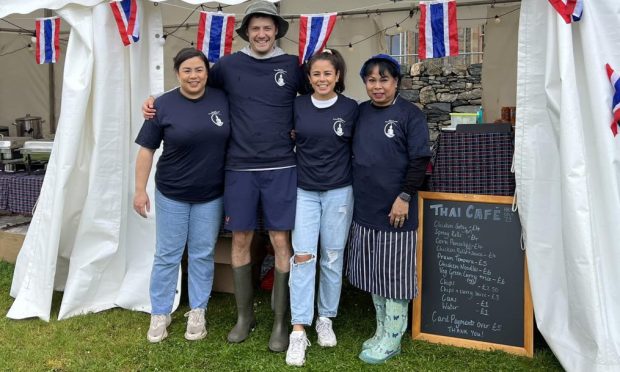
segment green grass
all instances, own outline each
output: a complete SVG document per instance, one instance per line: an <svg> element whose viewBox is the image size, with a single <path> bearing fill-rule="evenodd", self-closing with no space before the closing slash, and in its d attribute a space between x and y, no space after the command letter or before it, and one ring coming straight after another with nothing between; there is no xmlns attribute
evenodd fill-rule
<svg viewBox="0 0 620 372"><path fill-rule="evenodd" d="M169 337L160 344L149 344L145 337L149 321L149 314L118 309L46 323L37 319L16 321L0 316L0 370L59 371L111 370L118 371L158 371L181 370L238 371L263 371L296 370L285 366L284 353L271 353L267 348L270 326L269 294L262 292L256 296L257 328L244 343L232 345L226 342L226 335L236 319L233 295L215 293L211 299L207 315L209 334L205 340L190 343L183 338L185 323L183 315L187 308L183 306L173 314L173 322L169 329ZM464 349L404 339L402 354L382 366L369 366L356 359L361 343L374 332L374 313L369 295L346 286L341 302L340 314L333 324L338 337L338 345L333 348L321 348L316 343L316 335L313 329L308 329L309 337L313 345L308 349L305 369L315 371L357 371L361 370L420 371L558 371L562 368L551 352L539 339L533 360L496 351L489 352ZM0 261L0 314L6 314L12 302L9 292L14 266ZM55 293L52 308L52 320L57 317L61 294Z"/></svg>

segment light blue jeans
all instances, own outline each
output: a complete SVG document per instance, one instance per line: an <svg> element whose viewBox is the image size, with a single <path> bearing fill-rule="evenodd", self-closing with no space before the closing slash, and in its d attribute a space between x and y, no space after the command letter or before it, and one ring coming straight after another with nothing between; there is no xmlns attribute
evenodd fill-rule
<svg viewBox="0 0 620 372"><path fill-rule="evenodd" d="M353 194L351 185L346 187L325 191L308 191L298 188L295 227L292 233L292 244L295 255L311 255L311 260L295 264L295 256L291 257L291 266L289 282L292 324L312 325L314 308L316 265L319 241L321 249L318 312L319 316L328 317L335 317L337 313L341 291L343 258L344 251L352 219L353 205Z"/></svg>
<svg viewBox="0 0 620 372"><path fill-rule="evenodd" d="M222 219L223 207L223 197L204 203L191 203L177 201L167 198L156 189L155 194L156 222L156 249L150 281L151 315L159 315L171 313L177 285L179 267L186 243L188 247L188 292L191 309L206 308L212 288L214 271L214 249Z"/></svg>

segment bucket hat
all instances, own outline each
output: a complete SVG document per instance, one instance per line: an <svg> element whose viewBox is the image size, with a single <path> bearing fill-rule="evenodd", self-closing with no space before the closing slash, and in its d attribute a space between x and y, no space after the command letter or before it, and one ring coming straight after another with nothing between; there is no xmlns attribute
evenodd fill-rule
<svg viewBox="0 0 620 372"><path fill-rule="evenodd" d="M278 39L284 36L288 32L289 23L278 14L274 3L267 1L259 1L249 5L246 9L245 15L240 26L236 31L240 37L246 41L249 41L247 34L248 23L252 15L261 14L272 16L276 22L276 24L278 31L276 37Z"/></svg>

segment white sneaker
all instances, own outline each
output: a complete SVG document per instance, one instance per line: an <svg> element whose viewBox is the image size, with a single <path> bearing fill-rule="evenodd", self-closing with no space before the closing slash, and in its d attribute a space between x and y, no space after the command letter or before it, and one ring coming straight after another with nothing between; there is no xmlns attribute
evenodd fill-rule
<svg viewBox="0 0 620 372"><path fill-rule="evenodd" d="M336 336L332 328L332 322L329 318L325 317L319 317L316 322L315 326L318 336L318 345L325 347L332 347L336 346L337 342Z"/></svg>
<svg viewBox="0 0 620 372"><path fill-rule="evenodd" d="M149 329L147 333L147 339L149 342L156 343L161 341L167 337L167 326L169 326L171 322L171 316L168 314L164 315L152 315L151 318Z"/></svg>
<svg viewBox="0 0 620 372"><path fill-rule="evenodd" d="M305 351L308 346L310 346L310 343L306 336L305 332L301 331L293 331L289 337L289 344L286 355L286 364L290 366L303 366L305 362Z"/></svg>
<svg viewBox="0 0 620 372"><path fill-rule="evenodd" d="M203 339L207 335L207 331L205 325L205 309L200 308L196 308L189 311L184 316L188 318L186 331L185 334L185 339L192 341Z"/></svg>

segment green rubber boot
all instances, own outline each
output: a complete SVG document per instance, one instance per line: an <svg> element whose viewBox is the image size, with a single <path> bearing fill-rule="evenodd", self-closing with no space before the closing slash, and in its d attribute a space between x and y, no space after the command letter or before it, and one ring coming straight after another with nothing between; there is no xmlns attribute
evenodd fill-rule
<svg viewBox="0 0 620 372"><path fill-rule="evenodd" d="M376 325L377 323L375 334L369 339L364 342L362 346L362 350L369 349L377 345L382 337L384 328L385 308L386 298L373 294L371 294L376 313Z"/></svg>
<svg viewBox="0 0 620 372"><path fill-rule="evenodd" d="M227 339L231 343L238 343L242 342L248 337L250 332L255 328L255 318L253 306L253 293L252 270L252 265L248 264L237 268L233 268L233 278L235 290L235 298L237 309L237 323L229 333Z"/></svg>
<svg viewBox="0 0 620 372"><path fill-rule="evenodd" d="M288 312L289 306L288 296L289 292L289 287L288 283L289 277L289 273L282 273L275 269L273 292L274 314L274 321L271 335L269 341L269 350L276 352L283 352L287 350L289 342Z"/></svg>
<svg viewBox="0 0 620 372"><path fill-rule="evenodd" d="M409 300L400 300L386 299L385 311L384 332L380 341L372 348L364 350L359 354L359 358L363 361L370 364L380 364L393 357L399 354L401 350L401 339L407 327L408 317L408 306Z"/></svg>

